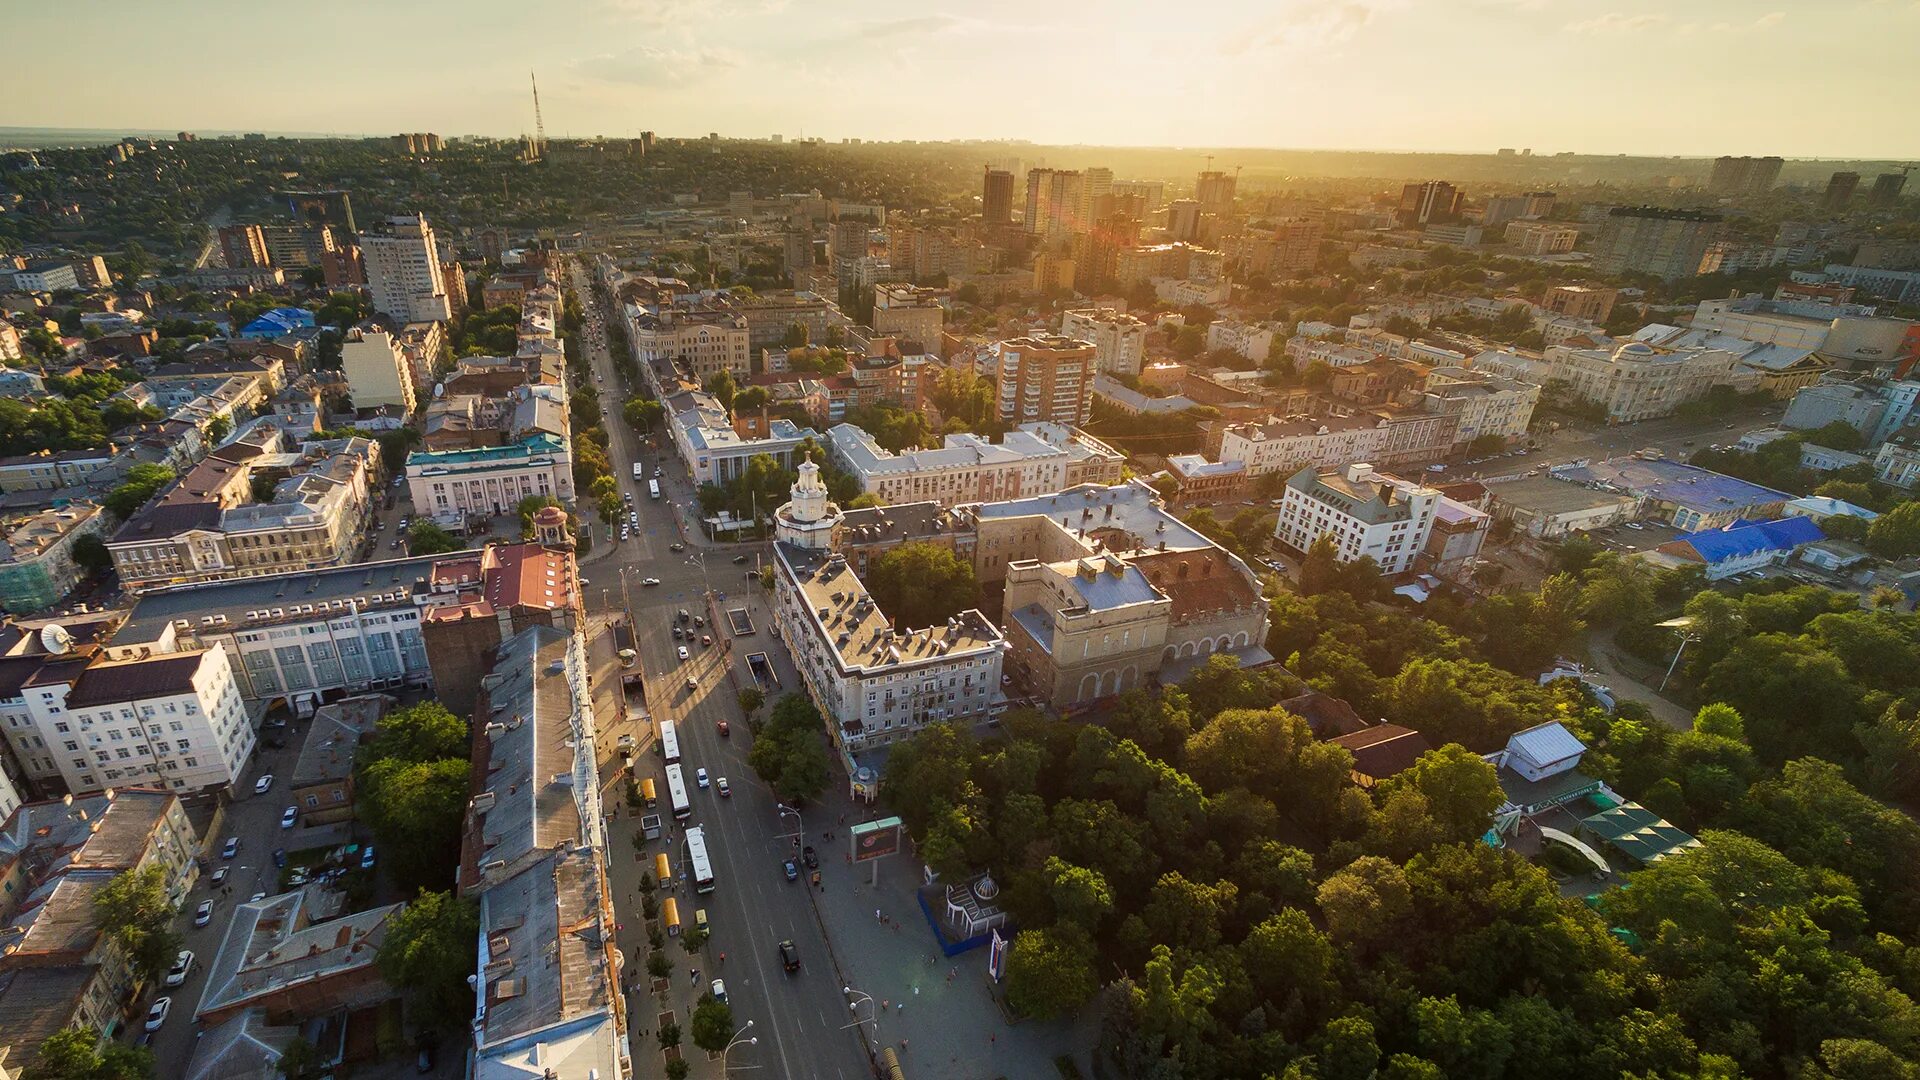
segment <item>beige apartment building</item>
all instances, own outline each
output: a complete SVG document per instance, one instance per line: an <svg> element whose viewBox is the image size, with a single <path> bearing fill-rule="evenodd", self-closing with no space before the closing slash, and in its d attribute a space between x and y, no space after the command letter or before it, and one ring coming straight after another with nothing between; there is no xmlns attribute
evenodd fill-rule
<svg viewBox="0 0 1920 1080"><path fill-rule="evenodd" d="M1506 226L1504 237L1506 243L1520 254L1539 256L1570 253L1575 249L1579 236L1579 230L1573 226L1537 221L1511 221Z"/></svg>
<svg viewBox="0 0 1920 1080"><path fill-rule="evenodd" d="M392 334L376 331L353 331L342 344L342 368L348 382L354 407L401 406L410 414L416 410L417 400L414 367L405 350Z"/></svg>
<svg viewBox="0 0 1920 1080"><path fill-rule="evenodd" d="M1551 378L1565 382L1578 397L1604 408L1609 422L1626 423L1670 415L1678 406L1702 396L1715 385L1730 380L1737 357L1723 350L1710 348L1668 349L1633 340L1614 349L1572 348L1565 345L1552 346L1543 354Z"/></svg>
<svg viewBox="0 0 1920 1080"><path fill-rule="evenodd" d="M1562 285L1547 290L1541 301L1541 307L1559 314L1596 323L1604 323L1609 316L1618 297L1618 289L1581 285Z"/></svg>
<svg viewBox="0 0 1920 1080"><path fill-rule="evenodd" d="M892 336L918 343L927 348L939 349L944 322L944 310L938 302L936 291L904 283L882 283L875 286L873 329L877 335Z"/></svg>
<svg viewBox="0 0 1920 1080"><path fill-rule="evenodd" d="M1148 330L1146 323L1132 315L1106 309L1070 310L1062 315L1061 336L1091 343L1095 346L1095 364L1099 372L1139 375L1145 358L1145 347Z"/></svg>

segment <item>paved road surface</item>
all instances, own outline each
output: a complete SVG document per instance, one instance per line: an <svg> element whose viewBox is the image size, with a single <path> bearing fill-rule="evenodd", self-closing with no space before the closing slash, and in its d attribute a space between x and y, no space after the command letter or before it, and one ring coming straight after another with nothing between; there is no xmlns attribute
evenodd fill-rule
<svg viewBox="0 0 1920 1080"><path fill-rule="evenodd" d="M716 883L714 892L701 898L685 882L675 885L682 921L691 928L697 909L707 910L712 939L697 961L672 940L667 947L675 962L667 1001L683 1028L682 1049L699 1077L720 1077L722 1065L693 1047L687 1030L694 1000L713 978L724 978L738 1026L752 1019L759 1044L736 1046L726 1062L734 1071L751 1064L768 1076L829 1080L865 1075L869 1066L858 1032L844 1028L848 1019L823 932L804 882L787 883L780 864L790 853L794 819L778 814L775 800L745 761L752 741L729 676L725 641L702 597L706 589L733 594L750 587L732 557L751 547L710 548L683 532L675 508L695 505L692 485L670 452L647 449L618 415L627 394L604 348L589 331L586 342L607 416L614 470L623 491L632 491L641 526L628 541L607 545L596 529L596 547L581 565L595 628L596 686L611 697L620 682L609 635L597 632L607 614L623 605L622 570L638 634L637 649L654 719L675 721L695 824L704 828ZM684 872L683 833L668 809L663 763L648 747L637 759L641 776L654 776L672 843L664 836L638 857L630 841L639 823L623 804L618 812L609 849L628 976L643 979L646 943L637 882L657 852L667 851L676 873ZM635 1063L642 1076L657 1070L660 1059L653 1030L659 1002L644 992L630 996ZM712 645L689 644L689 660L679 662L671 629L681 608L707 618ZM663 499L656 501L630 475L635 459L664 466ZM776 948L782 939L795 942L803 965L796 975L783 972ZM700 767L731 782L730 799L694 785ZM760 619L760 633L735 644L734 657L777 645ZM594 295L577 269L574 289L585 303ZM614 727L615 738L624 731L645 745L650 733ZM596 703L599 716L615 716L617 705ZM722 739L716 724L727 719L732 735ZM596 305L588 304L588 324L600 317ZM621 803L617 787L609 791L609 806ZM684 687L689 674L699 680L697 691ZM688 974L696 964L702 973L696 983ZM644 578L660 578L659 586L642 586Z"/></svg>

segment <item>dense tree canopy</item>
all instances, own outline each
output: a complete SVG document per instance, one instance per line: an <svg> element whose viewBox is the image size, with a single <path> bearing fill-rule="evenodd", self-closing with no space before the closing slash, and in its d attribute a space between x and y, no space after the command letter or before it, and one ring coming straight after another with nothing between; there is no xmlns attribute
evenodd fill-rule
<svg viewBox="0 0 1920 1080"><path fill-rule="evenodd" d="M407 995L408 1018L416 1028L443 1032L459 1029L471 1020L475 994L467 982L476 966L479 917L477 905L471 900L454 897L450 892L422 892L392 918L377 958L382 978Z"/></svg>
<svg viewBox="0 0 1920 1080"><path fill-rule="evenodd" d="M939 624L952 615L980 604L972 563L959 557L950 547L911 541L884 552L873 560L863 580L881 612L899 628L918 629Z"/></svg>

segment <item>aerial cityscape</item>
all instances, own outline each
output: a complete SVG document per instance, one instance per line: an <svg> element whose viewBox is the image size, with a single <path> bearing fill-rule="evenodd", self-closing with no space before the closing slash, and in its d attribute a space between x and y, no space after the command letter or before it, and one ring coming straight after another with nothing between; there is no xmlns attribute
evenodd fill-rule
<svg viewBox="0 0 1920 1080"><path fill-rule="evenodd" d="M1775 10L1718 0L1602 11L1546 0L1204 2L1198 10L824 7L776 0L608 0L565 10L404 4L354 24L417 37L413 66L258 9L183 12L107 2L119 35L201 62L72 74L70 56L22 55L0 125L0 1080L712 1080L737 1074L796 1080L1535 1080L1540 1077L1857 1080L1920 1079L1920 162L1906 81L1920 5L1874 0ZM27 39L72 37L70 8L9 16Z"/></svg>

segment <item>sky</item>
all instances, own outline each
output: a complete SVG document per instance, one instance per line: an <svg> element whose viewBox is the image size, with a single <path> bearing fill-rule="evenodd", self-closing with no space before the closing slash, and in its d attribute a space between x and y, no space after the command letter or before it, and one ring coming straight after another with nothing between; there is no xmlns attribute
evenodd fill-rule
<svg viewBox="0 0 1920 1080"><path fill-rule="evenodd" d="M382 0L299 6L253 0L77 0L21 6L6 19L16 39L72 45L12 51L0 126L516 135L534 126L527 73L538 74L547 135L703 135L899 139L1010 138L1057 144L1484 151L1500 148L1659 155L1776 154L1789 157L1920 158L1912 45L1920 39L1920 0L1103 0L929 0ZM112 59L75 68L75 48L110 46Z"/></svg>

